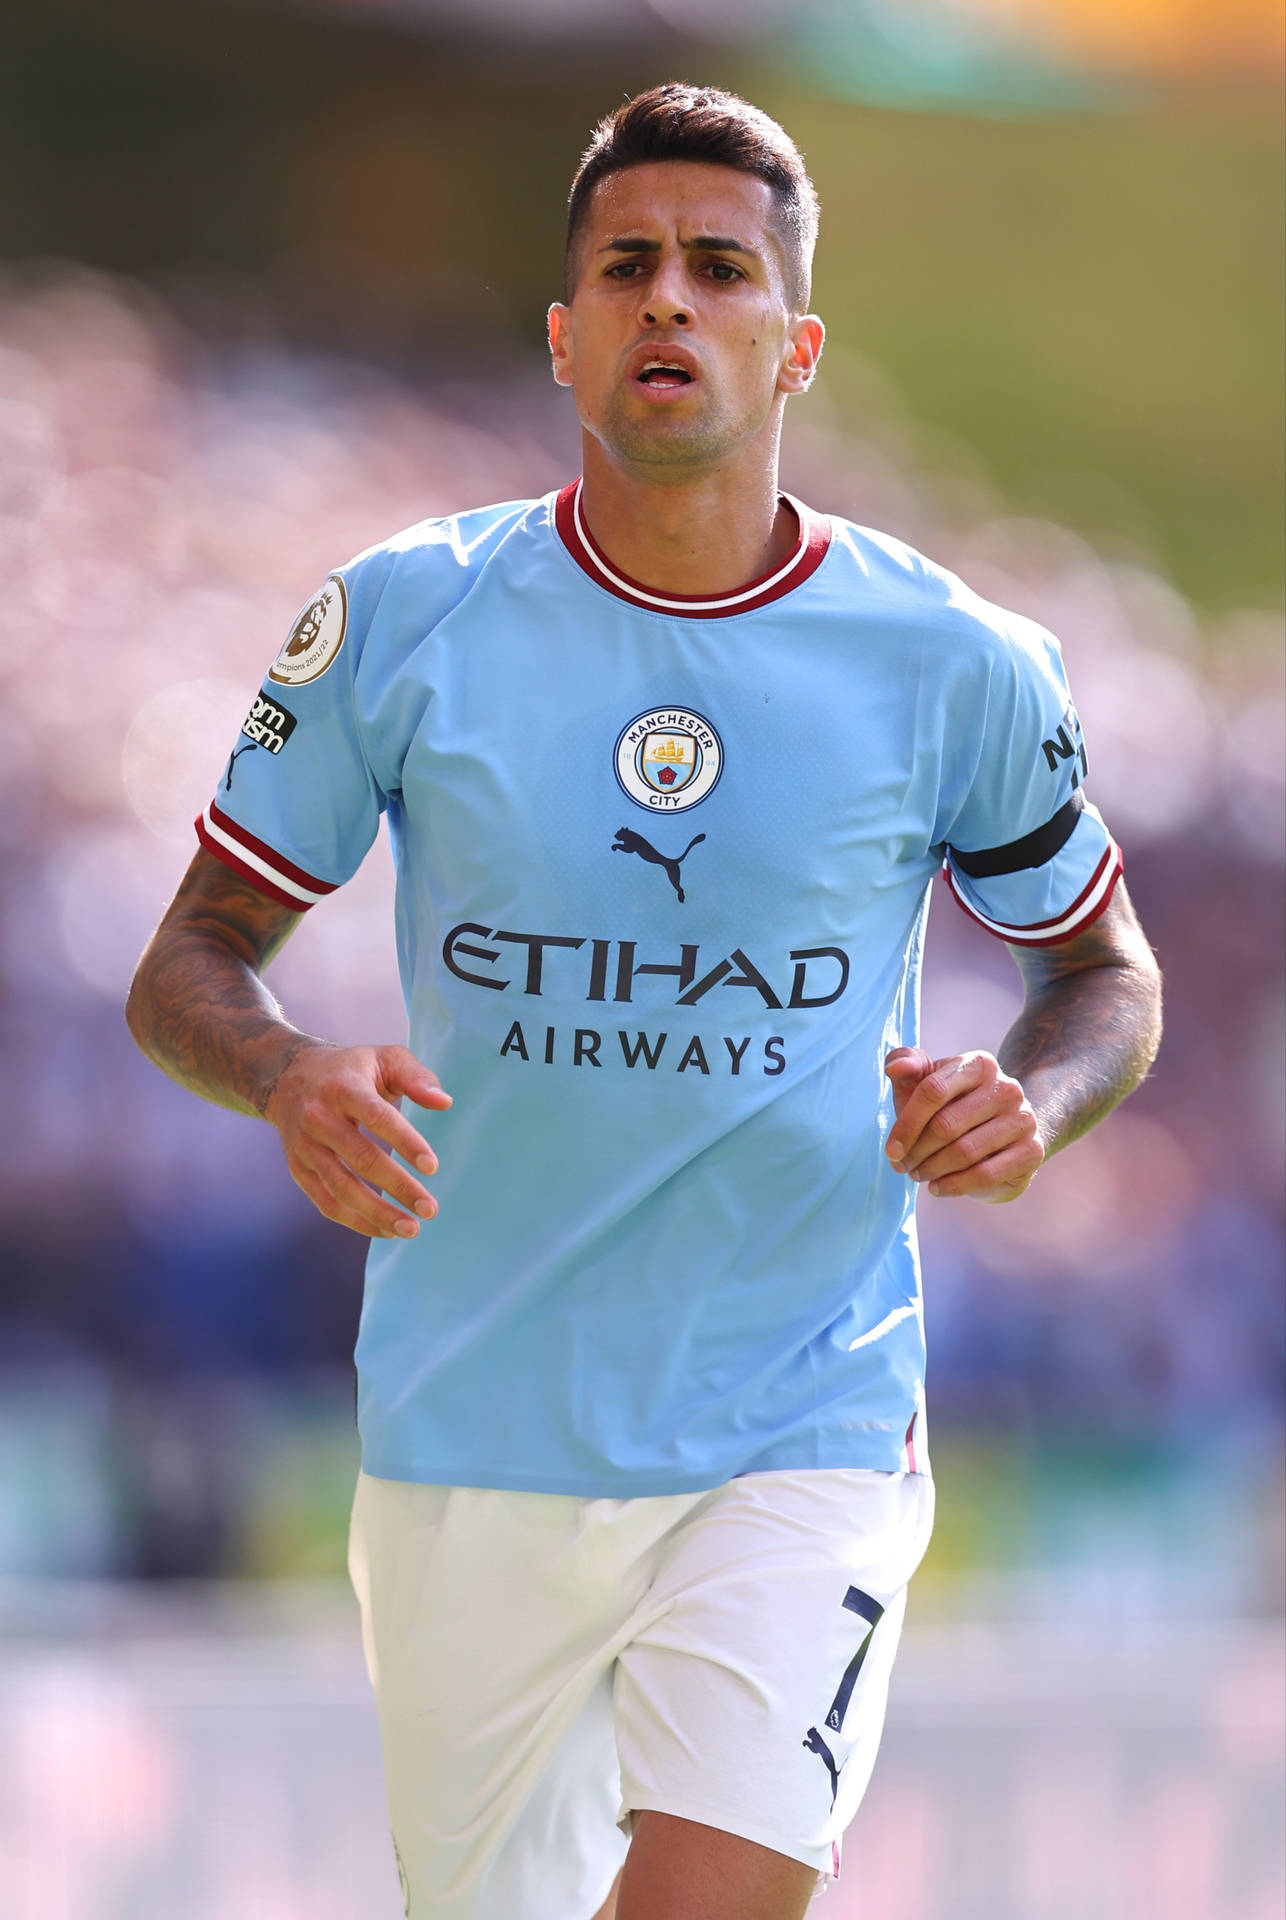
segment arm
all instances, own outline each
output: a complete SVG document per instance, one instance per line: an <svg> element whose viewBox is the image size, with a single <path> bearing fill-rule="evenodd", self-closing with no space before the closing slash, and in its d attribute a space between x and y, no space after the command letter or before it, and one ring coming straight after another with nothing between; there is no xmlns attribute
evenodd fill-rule
<svg viewBox="0 0 1286 1920"><path fill-rule="evenodd" d="M381 1188L425 1219L437 1208L427 1190L375 1143L382 1141L428 1175L438 1164L422 1136L395 1104L403 1093L422 1106L443 1109L451 1103L434 1076L401 1046L341 1048L293 1027L259 976L303 917L248 884L205 851L199 851L136 970L125 1015L140 1050L171 1077L202 1097L238 1112L263 1117L279 1130L292 1177L325 1216L366 1235L409 1237L418 1231L417 1221L374 1191Z"/></svg>
<svg viewBox="0 0 1286 1920"><path fill-rule="evenodd" d="M1109 906L1087 930L1067 941L1049 948L1009 947L1027 988L1022 1013L1002 1043L998 1056L976 1051L934 1062L916 1049L895 1049L886 1060L898 1115L886 1149L891 1164L940 1196L1004 1201L1019 1197L1047 1156L1072 1142L1102 1118L1142 1080L1156 1054L1161 1032L1161 982L1156 962L1121 882Z"/></svg>

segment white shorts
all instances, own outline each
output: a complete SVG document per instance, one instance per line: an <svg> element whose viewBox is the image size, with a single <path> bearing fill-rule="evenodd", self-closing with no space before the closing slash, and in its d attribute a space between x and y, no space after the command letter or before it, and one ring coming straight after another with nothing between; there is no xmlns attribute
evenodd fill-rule
<svg viewBox="0 0 1286 1920"><path fill-rule="evenodd" d="M358 1478L349 1561L379 1713L389 1807L408 1915L425 1920L592 1920L624 1859L631 1814L651 1808L740 1835L829 1874L839 1872L839 1840L863 1797L877 1750L908 1581L923 1555L932 1525L933 1483L924 1475L840 1469L750 1474L706 1493L605 1500Z"/></svg>

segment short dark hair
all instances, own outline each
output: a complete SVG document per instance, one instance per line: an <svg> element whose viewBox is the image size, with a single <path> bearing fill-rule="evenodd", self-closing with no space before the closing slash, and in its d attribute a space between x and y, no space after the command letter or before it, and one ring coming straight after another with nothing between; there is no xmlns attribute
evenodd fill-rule
<svg viewBox="0 0 1286 1920"><path fill-rule="evenodd" d="M722 165L763 179L772 190L779 231L785 247L788 297L797 312L807 307L819 213L818 197L798 148L784 130L762 110L724 90L671 81L632 98L597 125L575 175L569 197L564 276L566 298L572 297L575 245L595 187L605 177L634 166L661 161L688 161Z"/></svg>

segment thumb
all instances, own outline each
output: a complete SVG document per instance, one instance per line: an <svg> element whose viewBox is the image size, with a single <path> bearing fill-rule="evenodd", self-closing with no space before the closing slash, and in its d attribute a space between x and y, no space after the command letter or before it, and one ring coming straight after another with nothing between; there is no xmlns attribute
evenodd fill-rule
<svg viewBox="0 0 1286 1920"><path fill-rule="evenodd" d="M389 1046L378 1049L381 1076L389 1092L406 1095L419 1106L441 1110L453 1104L451 1098L441 1087L437 1075L421 1063L409 1049L401 1046Z"/></svg>
<svg viewBox="0 0 1286 1920"><path fill-rule="evenodd" d="M911 1095L924 1077L932 1070L932 1059L922 1049L902 1047L891 1050L884 1060L884 1072L889 1079L893 1090L895 1113L900 1116Z"/></svg>

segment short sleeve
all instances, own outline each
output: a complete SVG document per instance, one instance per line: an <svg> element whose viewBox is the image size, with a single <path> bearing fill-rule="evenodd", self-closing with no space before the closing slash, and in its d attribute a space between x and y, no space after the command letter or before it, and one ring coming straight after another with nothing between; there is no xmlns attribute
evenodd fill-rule
<svg viewBox="0 0 1286 1920"><path fill-rule="evenodd" d="M301 610L252 705L233 747L214 797L195 823L198 837L207 851L275 900L302 913L354 875L374 839L385 800L364 751L354 702L354 671L360 648L345 577L335 572Z"/></svg>
<svg viewBox="0 0 1286 1920"><path fill-rule="evenodd" d="M945 835L945 878L960 907L992 933L1015 945L1046 946L1070 939L1087 927L1106 909L1122 870L1121 853L1097 810L1085 797L1088 755L1056 640L1028 621L1015 621L1005 634L1003 650L992 660L976 755L967 787Z"/></svg>

